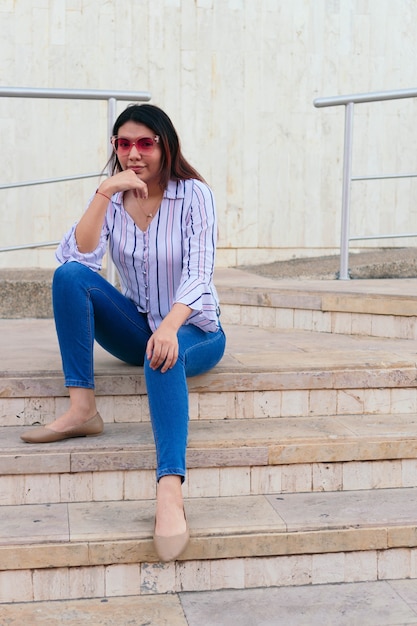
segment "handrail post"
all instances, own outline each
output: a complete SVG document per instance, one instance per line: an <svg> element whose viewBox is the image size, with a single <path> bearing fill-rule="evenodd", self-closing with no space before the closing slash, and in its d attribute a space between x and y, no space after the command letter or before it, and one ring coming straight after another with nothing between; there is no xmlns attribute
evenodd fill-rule
<svg viewBox="0 0 417 626"><path fill-rule="evenodd" d="M345 105L345 120L344 143L343 177L342 200L341 233L341 245L340 266L339 279L344 280L349 280L349 246L350 224L350 203L352 170L352 153L353 131L353 125L354 103L350 102Z"/></svg>
<svg viewBox="0 0 417 626"><path fill-rule="evenodd" d="M116 119L116 106L117 102L115 98L109 98L108 103L108 136L109 140L108 147L108 157L110 158L113 151L113 148L110 142L110 138L112 134L113 126Z"/></svg>
<svg viewBox="0 0 417 626"><path fill-rule="evenodd" d="M112 133L114 123L116 119L116 98L109 98L108 103L108 141ZM114 264L108 250L107 255L107 266L106 275L107 279L110 284L115 285L116 279L116 273ZM108 147L108 158L110 159L113 149L113 148L109 140ZM112 173L110 170L108 165L107 174L110 177Z"/></svg>
<svg viewBox="0 0 417 626"><path fill-rule="evenodd" d="M314 99L314 107L345 106L345 124L344 147L342 206L341 229L340 264L339 279L350 280L348 263L349 259L349 241L356 240L377 239L399 237L417 237L417 234L397 234L391 235L383 234L372 236L360 236L350 237L350 204L351 182L362 180L396 179L401 178L417 177L417 173L390 175L380 175L352 176L353 115L354 104L377 102L409 98L417 98L417 89L405 89L399 90L365 93Z"/></svg>

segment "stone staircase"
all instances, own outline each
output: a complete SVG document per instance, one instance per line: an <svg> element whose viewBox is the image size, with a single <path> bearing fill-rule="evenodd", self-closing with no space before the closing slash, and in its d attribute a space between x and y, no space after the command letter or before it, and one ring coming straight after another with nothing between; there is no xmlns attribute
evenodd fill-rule
<svg viewBox="0 0 417 626"><path fill-rule="evenodd" d="M228 344L226 356L213 372L190 380L190 441L184 494L192 535L188 549L177 563L159 564L152 545L155 484L155 461L142 370L118 363L98 348L96 358L98 407L106 423L105 433L97 438L77 439L42 446L23 444L18 435L28 424L48 422L62 411L66 400L52 319L0 319L0 351L3 367L0 379L0 603L155 595L169 592L417 578L417 280L310 281L274 280L239 270L223 269L217 277Z"/></svg>

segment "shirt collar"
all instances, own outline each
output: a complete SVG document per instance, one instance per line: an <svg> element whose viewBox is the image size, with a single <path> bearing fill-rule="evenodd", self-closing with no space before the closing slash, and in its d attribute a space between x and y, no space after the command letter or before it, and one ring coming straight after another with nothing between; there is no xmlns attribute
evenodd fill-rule
<svg viewBox="0 0 417 626"><path fill-rule="evenodd" d="M182 180L169 180L167 187L165 191L164 196L170 199L184 198L185 194L184 181Z"/></svg>

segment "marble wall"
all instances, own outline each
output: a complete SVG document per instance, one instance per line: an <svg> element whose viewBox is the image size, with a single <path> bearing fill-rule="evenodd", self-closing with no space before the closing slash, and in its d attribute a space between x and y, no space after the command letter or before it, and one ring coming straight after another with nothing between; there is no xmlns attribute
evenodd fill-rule
<svg viewBox="0 0 417 626"><path fill-rule="evenodd" d="M417 87L416 44L417 4L416 0L169 0L0 0L0 86L150 91L153 101L170 114L181 136L185 154L212 185L217 199L220 231L218 265L232 265L335 252L339 247L344 107L317 109L312 105L316 97ZM94 102L24 100L0 98L0 133L3 156L1 184L89 172L100 172L106 162L108 142L105 104ZM80 214L98 180L0 190L0 247L57 239ZM416 172L417 99L356 106L354 157L354 174ZM351 234L413 233L415 229L417 179L353 183ZM0 254L0 267L55 266L52 249ZM382 240L383 245L414 245L415 238Z"/></svg>

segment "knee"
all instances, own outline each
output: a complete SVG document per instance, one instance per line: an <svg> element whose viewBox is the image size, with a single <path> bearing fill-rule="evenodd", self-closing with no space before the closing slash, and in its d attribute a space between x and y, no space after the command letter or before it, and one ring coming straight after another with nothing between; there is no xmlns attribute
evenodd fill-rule
<svg viewBox="0 0 417 626"><path fill-rule="evenodd" d="M88 270L88 268L80 263L73 261L72 262L68 262L61 265L56 269L54 273L53 280L56 281L64 280L68 277L73 278L71 277L77 276L81 274L86 270Z"/></svg>
<svg viewBox="0 0 417 626"><path fill-rule="evenodd" d="M67 262L57 268L54 273L53 277L52 286L54 290L73 286L81 283L82 277L88 272L92 272L89 268L77 262Z"/></svg>

